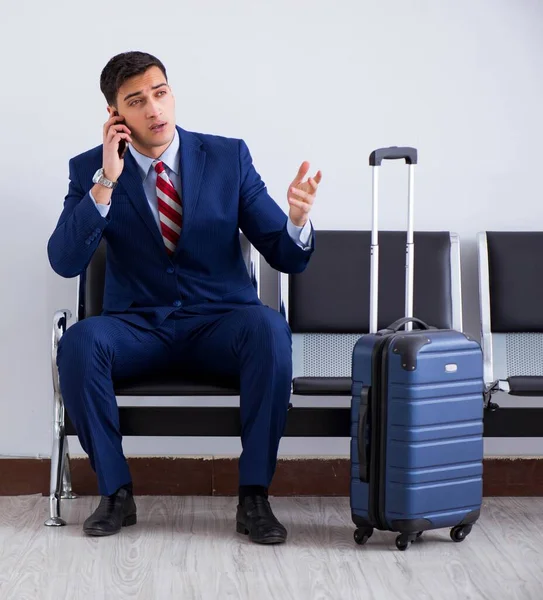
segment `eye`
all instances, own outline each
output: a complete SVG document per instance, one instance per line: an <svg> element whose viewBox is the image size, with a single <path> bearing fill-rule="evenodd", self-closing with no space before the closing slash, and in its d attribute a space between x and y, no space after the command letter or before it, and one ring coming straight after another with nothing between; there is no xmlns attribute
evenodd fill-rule
<svg viewBox="0 0 543 600"><path fill-rule="evenodd" d="M138 99L137 99L135 100L128 105L130 106L134 106L141 101Z"/></svg>
<svg viewBox="0 0 543 600"><path fill-rule="evenodd" d="M160 90L162 91L159 91L157 95L160 96L166 94L166 91L164 90Z"/></svg>

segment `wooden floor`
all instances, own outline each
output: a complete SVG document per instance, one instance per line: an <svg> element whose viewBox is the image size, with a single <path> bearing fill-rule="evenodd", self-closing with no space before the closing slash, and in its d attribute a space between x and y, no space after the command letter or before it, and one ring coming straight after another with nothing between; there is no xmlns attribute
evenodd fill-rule
<svg viewBox="0 0 543 600"><path fill-rule="evenodd" d="M89 538L82 535L81 525L98 501L89 497L64 502L67 528L43 528L48 500L40 496L0 498L0 600L119 599L254 599L337 600L360 599L391 600L401 599L434 600L463 599L514 600L543 600L543 498L486 498L480 522L463 543L452 543L447 529L426 534L405 552L396 551L393 533L376 532L365 547L355 545L348 498L271 498L272 508L289 530L289 540L285 545L266 547L254 545L234 531L235 498L216 497L137 497L139 523L110 538Z"/></svg>

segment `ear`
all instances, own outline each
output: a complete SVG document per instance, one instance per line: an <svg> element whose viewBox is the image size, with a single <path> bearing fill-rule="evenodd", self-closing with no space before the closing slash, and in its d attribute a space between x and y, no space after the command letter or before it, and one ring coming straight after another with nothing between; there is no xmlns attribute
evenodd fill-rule
<svg viewBox="0 0 543 600"><path fill-rule="evenodd" d="M109 106L108 104L107 109L108 113L110 118L114 116L116 113L118 114L117 108L113 106Z"/></svg>

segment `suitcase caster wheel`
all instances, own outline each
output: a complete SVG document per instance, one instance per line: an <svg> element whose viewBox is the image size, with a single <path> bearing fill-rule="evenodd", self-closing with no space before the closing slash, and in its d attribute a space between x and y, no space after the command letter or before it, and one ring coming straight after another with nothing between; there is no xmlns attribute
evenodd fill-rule
<svg viewBox="0 0 543 600"><path fill-rule="evenodd" d="M398 550L403 551L407 550L410 544L410 542L407 536L403 535L399 535L396 539L396 546Z"/></svg>
<svg viewBox="0 0 543 600"><path fill-rule="evenodd" d="M462 542L472 530L472 525L465 525L463 526L457 526L451 529L450 535L451 539L455 542Z"/></svg>
<svg viewBox="0 0 543 600"><path fill-rule="evenodd" d="M356 543L360 545L364 545L369 539L373 533L373 529L357 528L354 533L354 539Z"/></svg>

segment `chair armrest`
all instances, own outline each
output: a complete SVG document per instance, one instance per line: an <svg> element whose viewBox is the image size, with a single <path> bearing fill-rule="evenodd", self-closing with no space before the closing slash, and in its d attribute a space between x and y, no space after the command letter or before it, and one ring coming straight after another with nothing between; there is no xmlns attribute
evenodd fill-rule
<svg viewBox="0 0 543 600"><path fill-rule="evenodd" d="M58 341L67 328L67 321L72 318L72 312L68 309L62 309L57 311L56 311L53 317L53 336L54 340Z"/></svg>

